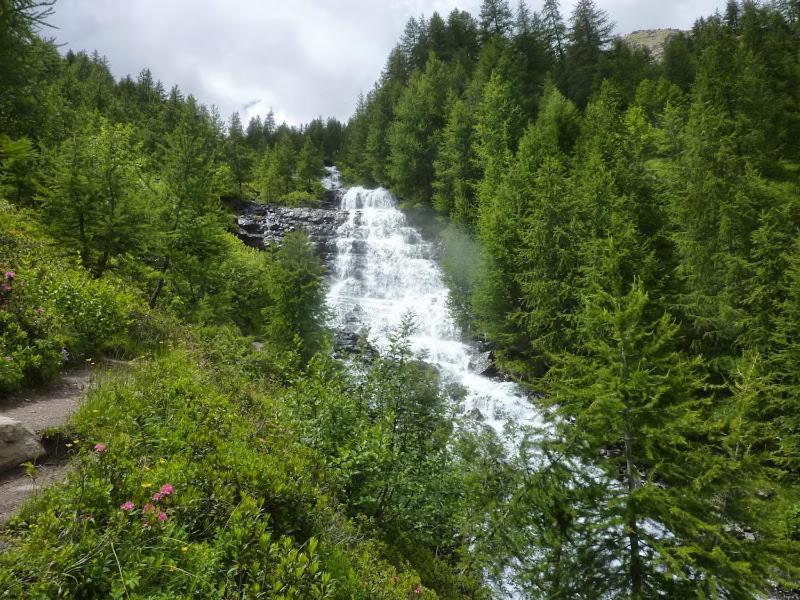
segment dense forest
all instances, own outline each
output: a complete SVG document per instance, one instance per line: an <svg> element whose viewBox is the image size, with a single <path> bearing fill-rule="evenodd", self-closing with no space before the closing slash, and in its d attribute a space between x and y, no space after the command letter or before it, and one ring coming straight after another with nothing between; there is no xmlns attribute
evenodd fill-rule
<svg viewBox="0 0 800 600"><path fill-rule="evenodd" d="M411 19L374 89L360 100L349 123L317 119L300 128L277 124L271 114L244 125L235 113L227 121L175 87L168 91L147 71L117 80L102 55L60 51L46 36L52 1L0 0L0 397L53 379L61 370L110 356L128 365L101 377L66 430L51 432L74 464L67 481L39 493L0 531L0 598L495 598L506 585L528 598L760 598L800 587L800 3L794 0L728 2L726 9L669 38L659 58L614 36L612 19L591 0L579 0L569 16L552 0L535 11L523 1L484 0L477 16L461 11ZM334 357L327 323L323 266L303 233L289 235L281 249L253 250L234 236L234 216L245 199L306 206L319 202L322 164L339 164L348 182L386 186L439 237L453 312L467 336L490 343L500 369L526 387L545 420L515 448L476 419L455 415L459 391L440 386L438 374L410 350L411 321L400 326L385 357L366 351L346 364Z"/></svg>
<svg viewBox="0 0 800 600"><path fill-rule="evenodd" d="M798 378L800 227L800 5L796 2L728 2L724 12L697 21L691 31L669 37L661 61L613 36L611 19L590 0L580 0L566 19L553 0L534 13L522 2L514 12L505 0L485 0L477 19L463 11L410 20L377 85L361 102L347 127L341 161L351 178L388 186L410 205L431 207L444 217L444 257L454 308L467 332L492 342L505 370L544 392L539 402L550 415L552 428L528 453L537 467L523 477L497 523L513 541L532 597L753 597L767 582L796 577L798 529Z"/></svg>

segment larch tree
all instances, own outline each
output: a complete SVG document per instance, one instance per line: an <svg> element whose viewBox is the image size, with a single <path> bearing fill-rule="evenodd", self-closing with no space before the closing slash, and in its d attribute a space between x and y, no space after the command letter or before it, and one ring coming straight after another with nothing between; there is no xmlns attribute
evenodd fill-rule
<svg viewBox="0 0 800 600"><path fill-rule="evenodd" d="M481 36L485 39L495 36L503 37L508 35L513 31L514 21L514 16L507 0L483 0L479 15Z"/></svg>

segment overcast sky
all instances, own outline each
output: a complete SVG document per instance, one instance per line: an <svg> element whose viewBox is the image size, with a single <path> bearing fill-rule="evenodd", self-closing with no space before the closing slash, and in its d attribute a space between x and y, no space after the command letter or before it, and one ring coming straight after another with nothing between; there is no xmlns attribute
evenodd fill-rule
<svg viewBox="0 0 800 600"><path fill-rule="evenodd" d="M168 89L176 83L185 93L193 93L203 104L216 105L225 117L238 110L245 124L254 114L265 114L272 106L279 121L300 124L319 116L334 116L345 121L351 115L359 92L367 92L378 77L390 49L395 45L409 17L438 11L444 16L456 7L478 14L479 0L58 0L51 22L57 29L43 32L72 50L96 50L107 58L115 76L135 75L146 66ZM709 15L723 4L725 0L596 0L608 12L621 34L638 29L669 27L688 29L697 17ZM575 0L562 0L562 12L567 17ZM543 0L527 0L532 10L539 10Z"/></svg>

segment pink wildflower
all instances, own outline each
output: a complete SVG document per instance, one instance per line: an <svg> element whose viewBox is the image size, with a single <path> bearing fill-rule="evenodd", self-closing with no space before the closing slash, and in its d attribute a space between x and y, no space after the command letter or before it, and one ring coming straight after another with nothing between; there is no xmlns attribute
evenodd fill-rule
<svg viewBox="0 0 800 600"><path fill-rule="evenodd" d="M5 292L9 292L13 289L10 285L6 284L2 284L4 285L0 286L0 289Z"/></svg>
<svg viewBox="0 0 800 600"><path fill-rule="evenodd" d="M13 279L16 277L16 273L13 271L6 271L5 274L4 273L6 279Z"/></svg>
<svg viewBox="0 0 800 600"><path fill-rule="evenodd" d="M174 488L171 484L167 483L167 484L162 485L160 489L160 493L164 496L168 496L172 494L174 492Z"/></svg>
<svg viewBox="0 0 800 600"><path fill-rule="evenodd" d="M158 516L158 520L162 523L165 522L168 518L167 514L163 512L160 512Z"/></svg>
<svg viewBox="0 0 800 600"><path fill-rule="evenodd" d="M422 594L422 590L420 586L418 585L413 589L414 594L418 595Z"/></svg>
<svg viewBox="0 0 800 600"><path fill-rule="evenodd" d="M98 453L99 454L103 454L107 449L107 445L103 443L99 443L94 446L94 451Z"/></svg>
<svg viewBox="0 0 800 600"><path fill-rule="evenodd" d="M121 510L126 512L131 511L135 508L135 504L130 501L126 502L119 506Z"/></svg>
<svg viewBox="0 0 800 600"><path fill-rule="evenodd" d="M164 494L160 492L155 492L157 493L153 494L152 499L156 502L158 502L162 500L165 496Z"/></svg>
<svg viewBox="0 0 800 600"><path fill-rule="evenodd" d="M150 503L146 503L143 508L143 512L146 513L154 512L156 511L156 507L152 504Z"/></svg>

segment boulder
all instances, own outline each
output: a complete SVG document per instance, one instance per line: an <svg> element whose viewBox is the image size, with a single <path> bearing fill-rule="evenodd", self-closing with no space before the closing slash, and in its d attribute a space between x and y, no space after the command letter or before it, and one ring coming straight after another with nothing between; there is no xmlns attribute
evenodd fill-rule
<svg viewBox="0 0 800 600"><path fill-rule="evenodd" d="M36 434L22 423L11 418L0 416L0 471L10 470L28 461L34 460L44 455L45 451L40 443Z"/></svg>
<svg viewBox="0 0 800 600"><path fill-rule="evenodd" d="M471 370L481 375L488 377L498 377L500 374L494 362L494 355L492 350L475 353L470 359L469 366Z"/></svg>

